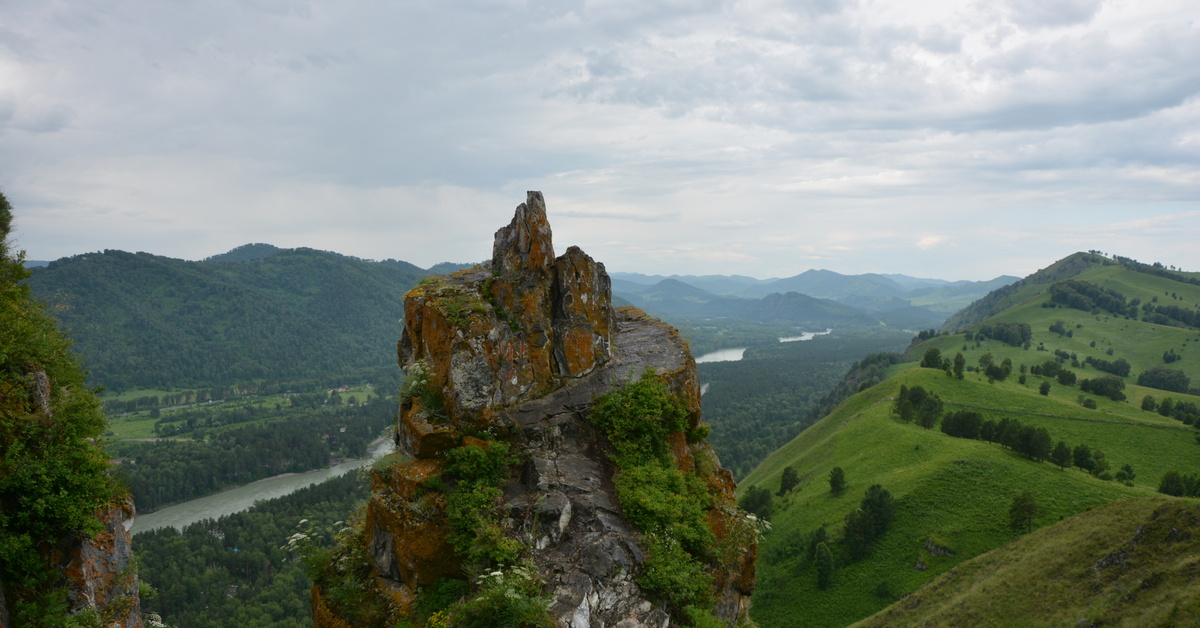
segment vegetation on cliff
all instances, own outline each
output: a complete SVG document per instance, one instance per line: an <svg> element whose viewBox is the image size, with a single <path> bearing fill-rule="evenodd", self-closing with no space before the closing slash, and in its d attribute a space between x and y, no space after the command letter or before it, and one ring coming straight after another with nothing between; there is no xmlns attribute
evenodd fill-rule
<svg viewBox="0 0 1200 628"><path fill-rule="evenodd" d="M741 551L758 532L751 519L739 517L732 522L740 529L727 533L720 544L709 523L709 511L720 507L731 508L731 504L723 504L720 490L707 482L714 470L712 459L698 460L688 472L681 468L671 451L672 438L683 436L689 444L701 441L708 430L704 424L689 428L687 412L681 400L669 393L665 382L648 369L638 380L598 397L589 417L613 447L612 458L618 468L613 480L625 516L643 533L641 540L647 556L637 582L644 588L663 597L669 603L681 625L722 626L711 614L714 607L714 583L709 571L720 554Z"/></svg>
<svg viewBox="0 0 1200 628"><path fill-rule="evenodd" d="M50 561L59 548L74 538L93 536L104 528L98 514L124 494L110 476L108 458L95 441L105 431L105 419L95 395L85 385L85 377L70 343L21 281L27 276L19 255L7 249L12 215L7 199L0 193L0 584L12 621L21 626L67 626L98 625L122 610L126 616L130 609L89 608L72 616L64 574Z"/></svg>

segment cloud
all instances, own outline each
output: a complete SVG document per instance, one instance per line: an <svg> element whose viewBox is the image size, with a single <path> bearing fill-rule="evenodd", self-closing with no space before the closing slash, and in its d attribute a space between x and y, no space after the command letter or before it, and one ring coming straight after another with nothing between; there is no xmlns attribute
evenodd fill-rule
<svg viewBox="0 0 1200 628"><path fill-rule="evenodd" d="M922 237L916 243L916 247L924 251L936 248L948 242L951 239L945 235L931 235L933 234Z"/></svg>
<svg viewBox="0 0 1200 628"><path fill-rule="evenodd" d="M113 0L100 6L51 0L12 4L0 29L0 183L17 208L21 240L35 259L112 247L200 258L249 241L333 249L368 258L394 257L419 263L480 258L527 188L545 191L559 245L579 244L613 268L780 276L818 261L841 272L889 271L974 277L1031 271L1081 247L1120 251L1123 244L1186 266L1196 253L1181 242L1200 200L1200 47L1189 2L1120 4L1086 1L973 3L745 0L605 1L489 0L455 3L368 0L330 5L287 0L166 5L145 0ZM948 250L973 254L948 267ZM1103 227L1127 223L1127 234Z"/></svg>

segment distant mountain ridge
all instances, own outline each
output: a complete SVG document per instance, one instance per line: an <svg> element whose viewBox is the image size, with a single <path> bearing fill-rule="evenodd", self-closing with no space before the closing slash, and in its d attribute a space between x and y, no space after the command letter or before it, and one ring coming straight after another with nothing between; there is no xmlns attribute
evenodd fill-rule
<svg viewBox="0 0 1200 628"><path fill-rule="evenodd" d="M209 387L253 380L300 380L354 374L376 374L395 366L394 346L399 337L404 293L431 272L397 259L374 262L314 249L283 249L263 244L250 244L199 262L113 250L64 258L37 269L27 281L33 294L49 305L90 369L89 383L113 390L175 386Z"/></svg>
<svg viewBox="0 0 1200 628"><path fill-rule="evenodd" d="M632 273L613 273L614 291L625 296L643 294L646 286L653 286L665 281L680 282L720 297L750 299L760 299L770 294L794 292L821 299L833 300L857 309L875 313L919 308L943 319L998 288L1019 281L1018 277L1004 275L988 281L953 281L912 277L900 274L877 274L843 275L832 270L810 270L789 278L758 279L739 275L667 276Z"/></svg>

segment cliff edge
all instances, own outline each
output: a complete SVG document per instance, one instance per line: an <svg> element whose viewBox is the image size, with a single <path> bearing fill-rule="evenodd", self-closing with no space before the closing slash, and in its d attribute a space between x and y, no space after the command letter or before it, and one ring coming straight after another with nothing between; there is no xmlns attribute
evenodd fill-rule
<svg viewBox="0 0 1200 628"><path fill-rule="evenodd" d="M107 426L96 395L86 387L84 373L67 339L22 282L29 274L21 265L23 254L11 254L8 238L12 224L12 207L0 192L0 628L74 625L137 628L142 627L136 562L131 553L129 528L133 517L133 498L111 478L109 458L97 443Z"/></svg>
<svg viewBox="0 0 1200 628"><path fill-rule="evenodd" d="M704 439L698 377L693 357L677 331L633 308L612 308L610 281L604 267L575 246L555 257L542 194L531 191L509 225L497 231L491 261L448 276L427 279L405 296L404 332L397 351L406 374L396 435L400 455L376 467L371 498L358 526L345 532L312 590L316 627L371 625L492 625L601 626L734 625L745 616L753 585L758 531L753 520L735 507L733 479Z"/></svg>

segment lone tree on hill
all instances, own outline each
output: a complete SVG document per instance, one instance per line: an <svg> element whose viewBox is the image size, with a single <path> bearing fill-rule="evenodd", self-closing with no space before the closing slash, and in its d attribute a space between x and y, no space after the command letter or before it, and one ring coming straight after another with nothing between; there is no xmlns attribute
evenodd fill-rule
<svg viewBox="0 0 1200 628"><path fill-rule="evenodd" d="M841 467L834 467L829 474L829 482L831 490L834 494L840 494L845 489L846 483L844 471Z"/></svg>
<svg viewBox="0 0 1200 628"><path fill-rule="evenodd" d="M935 348L931 348L926 351L920 364L920 367L925 368L941 369L943 366L940 349Z"/></svg>
<svg viewBox="0 0 1200 628"><path fill-rule="evenodd" d="M799 478L798 474L793 467L789 466L784 469L782 474L779 492L776 494L781 497L792 490L799 482Z"/></svg>
<svg viewBox="0 0 1200 628"><path fill-rule="evenodd" d="M748 513L751 513L764 520L769 520L772 510L772 499L771 492L766 487L760 488L751 484L737 505Z"/></svg>
<svg viewBox="0 0 1200 628"><path fill-rule="evenodd" d="M1033 519L1037 516L1039 510L1035 500L1031 493L1027 491L1014 498L1009 513L1010 525L1015 531L1020 532L1023 528L1026 533L1031 532Z"/></svg>

